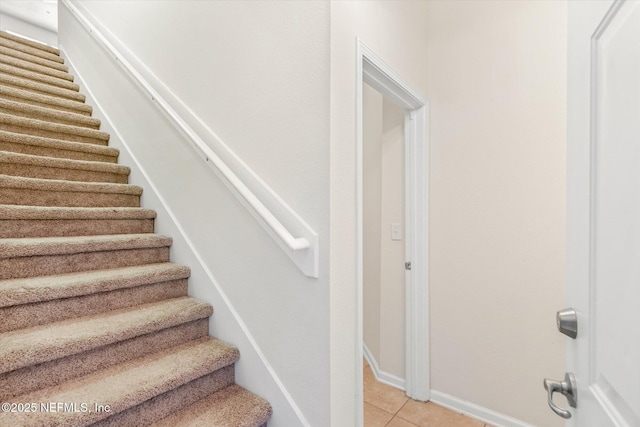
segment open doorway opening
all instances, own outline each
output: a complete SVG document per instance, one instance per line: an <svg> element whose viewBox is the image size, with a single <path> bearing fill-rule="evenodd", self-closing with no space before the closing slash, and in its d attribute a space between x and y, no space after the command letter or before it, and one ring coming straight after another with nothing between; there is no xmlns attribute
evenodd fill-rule
<svg viewBox="0 0 640 427"><path fill-rule="evenodd" d="M364 283L365 229L364 212L365 208L364 185L364 94L364 82L401 110L404 124L402 141L404 165L403 193L404 197L404 228L401 222L394 222L385 233L401 234L404 239L404 261L401 265L404 270L404 387L406 395L416 400L429 400L428 301L428 153L427 127L428 107L426 100L407 82L361 41L357 39L357 76L356 89L358 130L357 141L357 207L358 211L357 264L357 312L356 368L357 382L360 386L356 404L360 406L362 415L364 334Z"/></svg>
<svg viewBox="0 0 640 427"><path fill-rule="evenodd" d="M406 388L406 354L405 323L406 311L405 288L405 206L404 109L365 83L363 89L363 294L364 355L377 380L403 390Z"/></svg>

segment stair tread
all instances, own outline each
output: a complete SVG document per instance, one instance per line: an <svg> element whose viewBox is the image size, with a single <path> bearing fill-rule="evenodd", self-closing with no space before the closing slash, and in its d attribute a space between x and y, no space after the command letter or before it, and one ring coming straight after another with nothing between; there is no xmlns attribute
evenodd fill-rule
<svg viewBox="0 0 640 427"><path fill-rule="evenodd" d="M69 71L67 66L60 63L47 60L33 55L15 50L5 46L0 45L0 54L5 55L16 58L43 66L58 70L63 72L67 72Z"/></svg>
<svg viewBox="0 0 640 427"><path fill-rule="evenodd" d="M107 156L117 157L120 151L112 147L93 144L88 144L80 142L68 141L53 138L49 138L0 130L0 141L33 145L37 145L49 148L57 148L69 151L76 151L93 153L106 155Z"/></svg>
<svg viewBox="0 0 640 427"><path fill-rule="evenodd" d="M130 171L129 167L124 166L113 163L56 158L26 154L8 152L0 150L0 164L6 163L21 164L63 169L70 169L100 172L104 172L122 175L129 175ZM2 174L2 169L0 165L0 172Z"/></svg>
<svg viewBox="0 0 640 427"><path fill-rule="evenodd" d="M86 207L50 206L34 206L7 204L0 204L0 223L5 224L0 229L0 238L29 238L62 236L138 234L154 233L155 210L136 207Z"/></svg>
<svg viewBox="0 0 640 427"><path fill-rule="evenodd" d="M60 55L59 49L47 44L41 43L37 41L26 39L22 37L15 35L5 31L0 31L0 37L1 37L20 43L51 53L55 55Z"/></svg>
<svg viewBox="0 0 640 427"><path fill-rule="evenodd" d="M114 250L122 250L144 248L153 248L171 246L172 238L156 234L147 233L145 234L132 234L85 236L57 237L17 238L0 239L0 259L31 256L70 254L88 252L96 252Z"/></svg>
<svg viewBox="0 0 640 427"><path fill-rule="evenodd" d="M60 299L111 291L116 289L129 288L149 284L189 278L190 268L169 262L163 263L111 269L105 270L87 271L60 275L13 279L0 281L0 307Z"/></svg>
<svg viewBox="0 0 640 427"><path fill-rule="evenodd" d="M40 190L71 192L88 192L101 193L124 194L134 195L138 196L142 194L142 188L138 186L127 184L92 182L85 182L45 179L37 178L17 177L0 174L0 187L10 188Z"/></svg>
<svg viewBox="0 0 640 427"><path fill-rule="evenodd" d="M6 37L0 37L0 45L8 48L44 59L53 62L63 64L64 62L63 58L61 58L59 54L52 53L42 49L38 47L31 46L27 44L22 41L16 41Z"/></svg>
<svg viewBox="0 0 640 427"><path fill-rule="evenodd" d="M5 73L0 71L0 83L8 85L13 85L27 90L31 90L44 93L45 94L51 96L59 97L82 103L86 100L86 96L80 92L33 81L28 79Z"/></svg>
<svg viewBox="0 0 640 427"><path fill-rule="evenodd" d="M19 68L46 75L56 77L72 82L74 81L74 76L73 76L67 72L62 71L51 68L21 59L6 55L0 55L0 63L13 66Z"/></svg>
<svg viewBox="0 0 640 427"><path fill-rule="evenodd" d="M0 107L11 111L11 113L4 113L7 114L15 115L15 112L26 114L38 115L47 117L47 119L60 120L64 120L68 122L67 124L73 123L74 126L83 127L90 127L97 130L101 124L100 120L86 115L65 111L63 111L48 107L43 107L17 101L13 101L0 98Z"/></svg>
<svg viewBox="0 0 640 427"><path fill-rule="evenodd" d="M150 209L126 207L63 207L33 206L9 205L0 205L0 219L6 220L11 219L36 219L41 220L64 219L151 219L156 218L156 212Z"/></svg>
<svg viewBox="0 0 640 427"><path fill-rule="evenodd" d="M12 115L13 114L0 113L0 124L4 124L23 127L36 128L48 131L96 139L108 142L110 135L106 132L93 129L65 124L51 122Z"/></svg>
<svg viewBox="0 0 640 427"><path fill-rule="evenodd" d="M79 91L79 85L68 80L55 76L49 75L34 71L29 70L13 65L4 63L0 63L0 71L14 76L31 80L39 83L52 85L53 86L58 87L77 92Z"/></svg>
<svg viewBox="0 0 640 427"><path fill-rule="evenodd" d="M204 426L223 427L258 427L264 425L271 415L272 409L269 403L258 396L235 384L229 386L194 403L151 425L153 427L172 427L178 425L182 427L200 427Z"/></svg>
<svg viewBox="0 0 640 427"><path fill-rule="evenodd" d="M58 107L72 110L89 115L92 113L93 109L90 105L73 100L68 99L42 93L38 93L20 88L0 85L0 96L16 98L21 100L35 102L50 106L53 108Z"/></svg>
<svg viewBox="0 0 640 427"><path fill-rule="evenodd" d="M188 296L171 299L79 318L75 318L29 328L0 333L0 372L6 372L79 353L92 349L210 316L212 312L212 306Z"/></svg>
<svg viewBox="0 0 640 427"><path fill-rule="evenodd" d="M0 414L0 425L3 421L3 417L17 425L31 426L51 424L54 417L56 426L86 425L111 416L196 379L232 364L239 358L237 349L223 342L210 337L206 337L160 352L114 366L56 386L19 396L10 400L18 402L65 402L88 403L91 410L85 413L79 412L59 412L52 414L41 411L28 414ZM110 412L94 412L94 403L110 406Z"/></svg>

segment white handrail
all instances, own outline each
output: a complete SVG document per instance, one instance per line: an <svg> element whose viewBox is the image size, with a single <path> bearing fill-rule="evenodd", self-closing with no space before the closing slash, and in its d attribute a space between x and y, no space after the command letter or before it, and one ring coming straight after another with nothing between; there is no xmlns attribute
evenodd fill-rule
<svg viewBox="0 0 640 427"><path fill-rule="evenodd" d="M67 8L74 14L79 21L102 45L121 67L158 107L161 112L172 122L179 132L189 139L201 153L207 163L213 165L246 201L291 251L297 251L310 248L310 242L305 238L295 238L284 226L238 177L230 169L220 158L152 87L125 58L120 55L117 50L92 23L85 18L69 0L62 0Z"/></svg>

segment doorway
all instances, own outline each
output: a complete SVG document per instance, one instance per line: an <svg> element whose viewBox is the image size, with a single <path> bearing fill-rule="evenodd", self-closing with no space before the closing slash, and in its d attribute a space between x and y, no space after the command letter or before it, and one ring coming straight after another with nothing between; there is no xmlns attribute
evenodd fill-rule
<svg viewBox="0 0 640 427"><path fill-rule="evenodd" d="M404 228L401 233L404 238L405 284L405 392L411 399L424 401L429 400L428 301L428 114L428 103L416 90L361 41L357 39L357 74L356 89L358 130L357 141L357 216L358 220L357 243L357 332L356 367L357 383L359 387L358 403L362 415L362 403L364 328L364 147L363 122L363 88L365 83L404 111Z"/></svg>
<svg viewBox="0 0 640 427"><path fill-rule="evenodd" d="M405 319L406 315L405 284L405 264L406 260L404 242L406 233L404 223L405 214L404 185L405 168L404 147L404 110L399 106L365 83L363 89L363 272L363 304L364 352L376 379L404 391L406 370Z"/></svg>

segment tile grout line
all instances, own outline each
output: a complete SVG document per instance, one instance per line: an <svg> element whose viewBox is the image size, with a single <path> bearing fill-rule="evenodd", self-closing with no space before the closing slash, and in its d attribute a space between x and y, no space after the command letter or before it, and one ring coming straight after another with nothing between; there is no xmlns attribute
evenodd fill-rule
<svg viewBox="0 0 640 427"><path fill-rule="evenodd" d="M386 414L392 417L384 425L384 427L388 427L395 421L399 420L413 427L420 427L412 421L405 418L399 415L400 413L407 405L410 401L418 403L430 403L428 402L414 401L414 400L405 395L404 397L404 401L397 410L393 413L386 409L379 406L374 402L369 402L365 401L364 403L377 410L381 411ZM443 409L450 413L461 416L465 419L473 420L473 419L460 412L450 410L446 408L443 408L436 404L431 403L436 407ZM492 427L489 424L483 423L481 427ZM365 365L363 370L366 372L370 367ZM377 384L381 384L388 388L386 384L376 381Z"/></svg>
<svg viewBox="0 0 640 427"><path fill-rule="evenodd" d="M385 426L386 427L390 425L393 420L398 419L399 419L407 423L413 425L411 426L419 427L419 426L410 421L406 420L403 418L397 415L394 415Z"/></svg>

